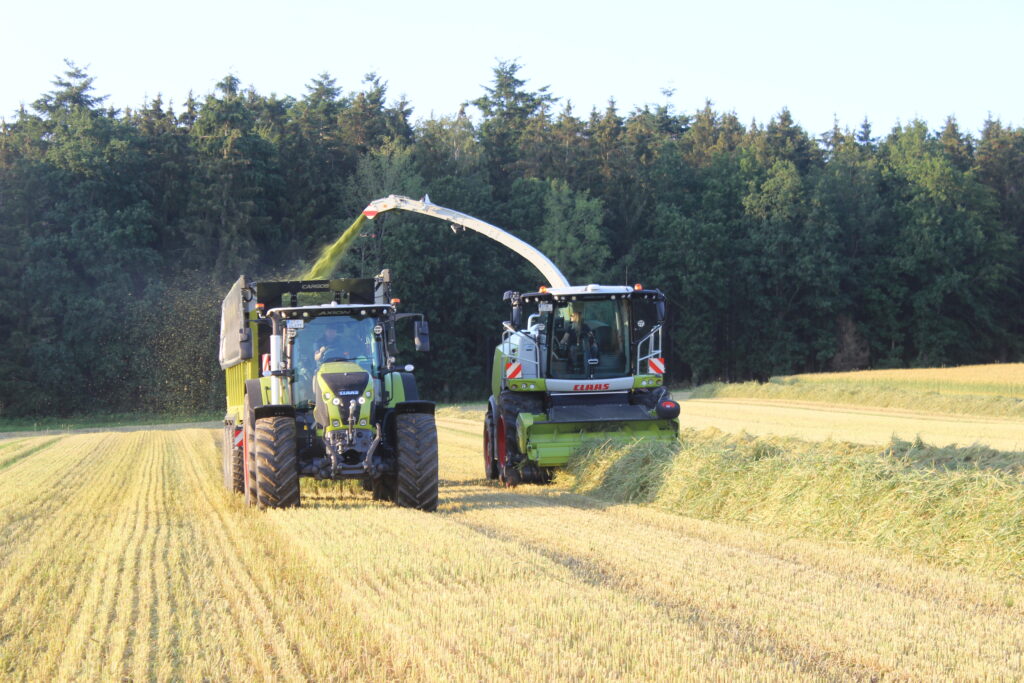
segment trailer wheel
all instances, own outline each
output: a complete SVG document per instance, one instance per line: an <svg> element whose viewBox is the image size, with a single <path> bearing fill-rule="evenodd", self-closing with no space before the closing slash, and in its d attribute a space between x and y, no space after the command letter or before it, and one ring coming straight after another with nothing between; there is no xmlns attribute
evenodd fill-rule
<svg viewBox="0 0 1024 683"><path fill-rule="evenodd" d="M499 476L499 469L495 445L495 432L494 417L490 408L488 408L485 418L483 437L483 450L485 475L488 480L496 480Z"/></svg>
<svg viewBox="0 0 1024 683"><path fill-rule="evenodd" d="M294 417L267 417L256 420L255 457L256 471L257 501L260 508L281 508L298 506L300 502L299 483L296 449L296 429Z"/></svg>
<svg viewBox="0 0 1024 683"><path fill-rule="evenodd" d="M232 445L230 440L231 434L231 427L225 424L223 428L222 449L222 482L224 486L228 491L232 491L231 466L230 458Z"/></svg>
<svg viewBox="0 0 1024 683"><path fill-rule="evenodd" d="M256 445L255 432L255 415L250 397L247 393L244 402L242 465L242 490L246 505L257 505L256 477L255 454Z"/></svg>
<svg viewBox="0 0 1024 683"><path fill-rule="evenodd" d="M224 438L222 456L222 464L224 484L228 491L234 493L242 493L244 489L244 473L243 450L235 446L235 424L224 426Z"/></svg>
<svg viewBox="0 0 1024 683"><path fill-rule="evenodd" d="M397 482L395 499L398 505L426 511L435 511L438 504L438 450L436 426L433 414L423 413L407 413L396 416L397 454Z"/></svg>

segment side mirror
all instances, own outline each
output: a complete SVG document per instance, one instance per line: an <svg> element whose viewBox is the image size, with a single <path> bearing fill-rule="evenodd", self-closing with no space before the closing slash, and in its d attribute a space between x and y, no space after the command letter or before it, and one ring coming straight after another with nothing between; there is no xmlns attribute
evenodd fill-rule
<svg viewBox="0 0 1024 683"><path fill-rule="evenodd" d="M430 350L429 326L427 320L422 320L414 321L414 341L416 350L426 352Z"/></svg>

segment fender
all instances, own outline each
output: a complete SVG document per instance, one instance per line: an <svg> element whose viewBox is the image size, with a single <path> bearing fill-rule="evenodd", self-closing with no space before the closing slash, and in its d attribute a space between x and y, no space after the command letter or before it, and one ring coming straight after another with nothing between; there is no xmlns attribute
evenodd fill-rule
<svg viewBox="0 0 1024 683"><path fill-rule="evenodd" d="M394 408L395 414L422 413L434 415L436 404L430 401L404 401L396 404Z"/></svg>
<svg viewBox="0 0 1024 683"><path fill-rule="evenodd" d="M295 406L282 404L266 404L265 399L269 391L269 382L265 382L265 378L246 380L245 385L246 393L250 400L250 405L253 414L251 416L254 421L265 417L295 417Z"/></svg>

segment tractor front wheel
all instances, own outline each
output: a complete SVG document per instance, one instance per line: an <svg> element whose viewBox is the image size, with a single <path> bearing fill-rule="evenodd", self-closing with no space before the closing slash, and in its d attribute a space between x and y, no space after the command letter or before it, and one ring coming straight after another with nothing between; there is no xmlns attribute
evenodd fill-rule
<svg viewBox="0 0 1024 683"><path fill-rule="evenodd" d="M424 413L407 413L396 416L397 454L397 476L395 499L398 505L426 511L435 511L438 504L438 448L436 427L433 415Z"/></svg>
<svg viewBox="0 0 1024 683"><path fill-rule="evenodd" d="M257 502L260 508L281 508L298 506L300 502L299 483L296 449L296 429L294 417L267 417L256 420L255 456L256 474Z"/></svg>

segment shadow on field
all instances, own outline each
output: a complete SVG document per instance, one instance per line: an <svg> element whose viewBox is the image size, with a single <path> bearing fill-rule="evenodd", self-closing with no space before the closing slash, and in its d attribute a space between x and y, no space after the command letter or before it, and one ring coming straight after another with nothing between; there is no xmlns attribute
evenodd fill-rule
<svg viewBox="0 0 1024 683"><path fill-rule="evenodd" d="M563 489L548 486L524 485L514 488L507 488L497 482L482 478L471 480L441 480L439 490L439 513L455 513L478 509L514 509L548 507L557 507L594 510L604 509L615 504L568 492ZM392 508L394 503L373 500L370 492L366 491L356 482L317 482L309 492L304 480L301 507L311 509L360 510L381 506Z"/></svg>

